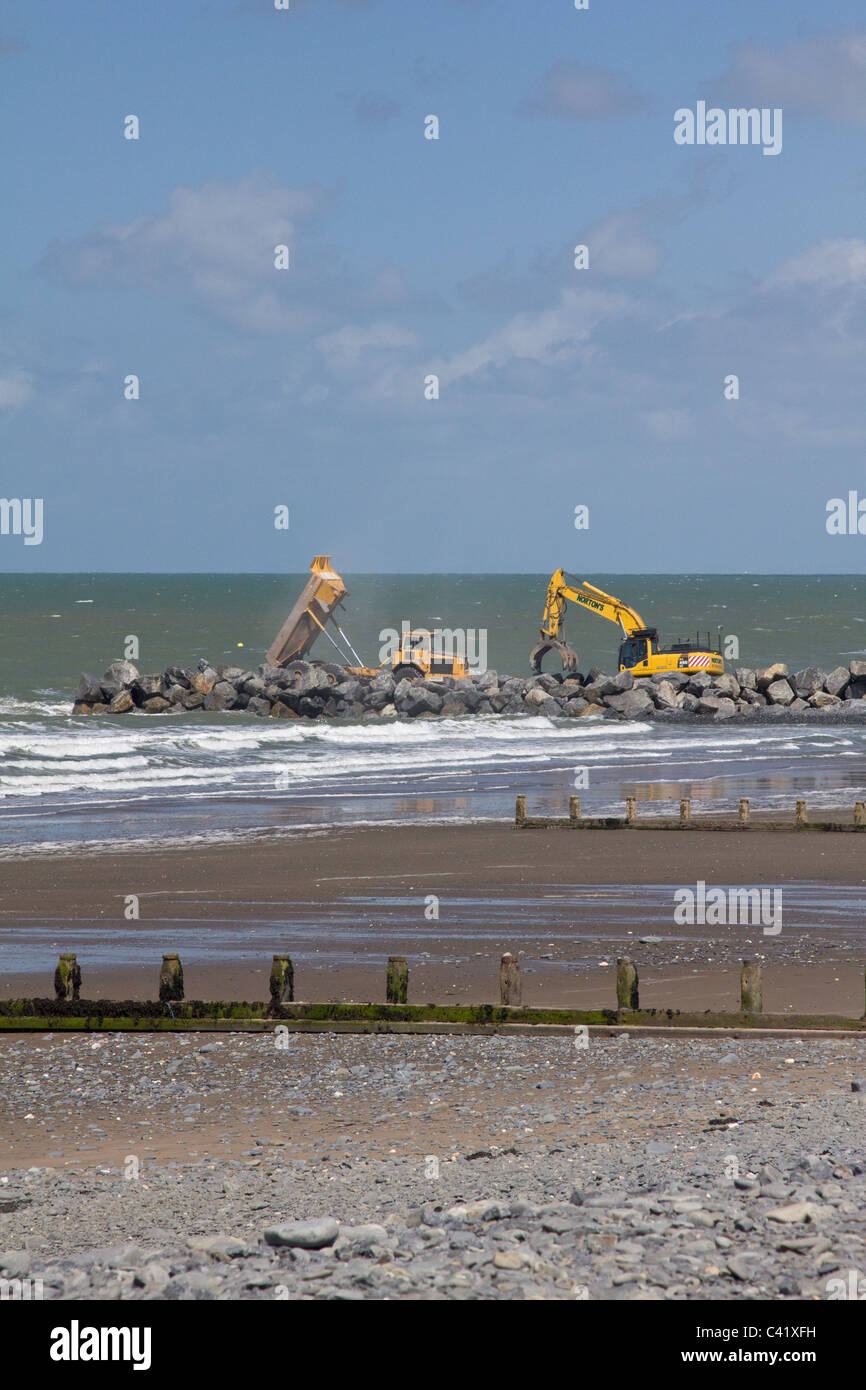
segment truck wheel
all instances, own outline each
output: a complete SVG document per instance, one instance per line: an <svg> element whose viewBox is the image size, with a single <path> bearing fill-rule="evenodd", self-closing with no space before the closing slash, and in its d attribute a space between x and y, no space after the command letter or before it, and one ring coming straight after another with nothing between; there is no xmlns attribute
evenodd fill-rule
<svg viewBox="0 0 866 1390"><path fill-rule="evenodd" d="M406 679L424 678L425 673L421 668L414 664L408 663L403 663L394 668L392 673L395 683L405 678Z"/></svg>
<svg viewBox="0 0 866 1390"><path fill-rule="evenodd" d="M346 678L346 668L335 663L320 661L309 663L315 668L322 670L336 681L340 681Z"/></svg>

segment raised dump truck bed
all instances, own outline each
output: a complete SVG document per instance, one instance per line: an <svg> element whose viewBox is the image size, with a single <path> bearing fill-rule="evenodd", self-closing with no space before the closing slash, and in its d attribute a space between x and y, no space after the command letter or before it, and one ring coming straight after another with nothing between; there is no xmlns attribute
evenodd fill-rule
<svg viewBox="0 0 866 1390"><path fill-rule="evenodd" d="M290 661L304 658L334 612L348 593L341 578L331 567L330 556L316 556L312 564L310 578L267 653L266 660L270 665L283 666Z"/></svg>

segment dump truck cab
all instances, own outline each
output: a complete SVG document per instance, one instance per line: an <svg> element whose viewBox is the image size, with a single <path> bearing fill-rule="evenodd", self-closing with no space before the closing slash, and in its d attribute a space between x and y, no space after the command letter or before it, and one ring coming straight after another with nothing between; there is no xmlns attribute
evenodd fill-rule
<svg viewBox="0 0 866 1390"><path fill-rule="evenodd" d="M468 674L465 657L454 653L446 639L450 634L420 630L405 631L401 637L400 644L393 658L393 675L396 680L421 676L432 678L452 677L458 679Z"/></svg>

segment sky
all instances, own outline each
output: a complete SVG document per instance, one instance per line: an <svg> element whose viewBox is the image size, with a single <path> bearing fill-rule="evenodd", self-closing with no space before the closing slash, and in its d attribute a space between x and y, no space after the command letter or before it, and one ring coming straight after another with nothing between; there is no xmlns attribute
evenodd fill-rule
<svg viewBox="0 0 866 1390"><path fill-rule="evenodd" d="M861 573L866 535L828 535L827 502L866 492L866 149L866 23L861 0L726 0L725 5L561 0L295 0L279 11L272 0L44 0L0 3L0 124L4 181L0 266L0 496L42 502L42 543L26 544L10 510L0 550L1 571L304 571L315 554L329 553L341 572L792 572ZM675 113L699 107L781 110L782 150L766 155L761 144L677 144ZM588 247L588 266L575 268L575 246ZM288 247L288 269L277 268L275 247Z"/></svg>

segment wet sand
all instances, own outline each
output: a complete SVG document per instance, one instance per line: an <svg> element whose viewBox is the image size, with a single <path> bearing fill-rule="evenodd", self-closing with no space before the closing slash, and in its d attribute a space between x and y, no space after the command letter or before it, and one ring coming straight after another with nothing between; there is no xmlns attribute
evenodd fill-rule
<svg viewBox="0 0 866 1390"><path fill-rule="evenodd" d="M0 867L0 998L50 994L58 951L77 950L84 974L83 994L89 998L154 998L162 951L179 950L184 961L187 998L264 999L272 953L289 952L295 963L298 1000L381 1000L387 954L405 954L410 963L410 1002L496 1002L499 958L503 950L522 951L525 1002L541 1006L610 1007L616 955L632 954L641 966L641 1001L646 1007L733 1008L737 1000L739 959L748 954L765 962L765 1011L862 1013L866 932L797 925L788 918L779 936L764 936L760 926L673 926L673 908L661 927L643 912L638 885L646 885L648 902L656 885L733 884L770 887L814 883L857 890L866 879L866 846L859 836L785 833L517 830L509 824L356 829L309 835L263 837L229 844L7 860ZM39 940L27 970L10 970L14 951ZM140 919L124 919L125 901L136 894ZM635 915L625 926L621 902L628 891ZM569 896L583 885L594 885L592 896ZM638 937L651 935L663 940L641 944Z"/></svg>

